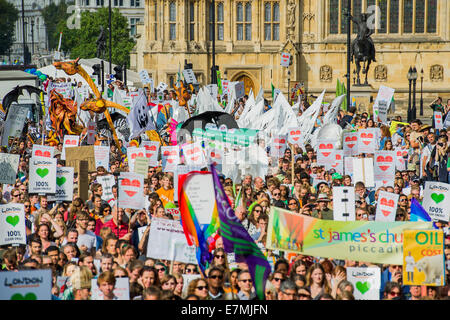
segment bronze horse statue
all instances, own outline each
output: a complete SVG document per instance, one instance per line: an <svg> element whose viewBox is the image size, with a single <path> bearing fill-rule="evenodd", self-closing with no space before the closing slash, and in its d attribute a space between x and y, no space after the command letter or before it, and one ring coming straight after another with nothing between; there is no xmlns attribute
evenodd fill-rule
<svg viewBox="0 0 450 320"><path fill-rule="evenodd" d="M376 62L375 57L375 47L373 42L370 36L375 32L367 26L367 19L368 15L366 13L362 13L357 20L354 17L350 16L351 20L358 25L358 31L357 38L352 41L351 48L351 55L350 59L356 64L357 81L357 85L361 85L360 77L361 67L361 61L363 65L362 73L365 74L365 80L364 85L368 85L367 79L370 66L371 62Z"/></svg>

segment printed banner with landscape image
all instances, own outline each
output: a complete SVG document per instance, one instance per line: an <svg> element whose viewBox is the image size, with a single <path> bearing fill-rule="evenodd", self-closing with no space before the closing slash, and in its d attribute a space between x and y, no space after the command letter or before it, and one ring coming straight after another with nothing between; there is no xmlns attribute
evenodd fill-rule
<svg viewBox="0 0 450 320"><path fill-rule="evenodd" d="M338 221L317 219L309 216L299 215L283 209L271 206L266 247L273 250L302 253L306 255L377 263L401 265L403 260L403 230L408 229L429 229L433 226L431 222L385 222L363 221Z"/></svg>

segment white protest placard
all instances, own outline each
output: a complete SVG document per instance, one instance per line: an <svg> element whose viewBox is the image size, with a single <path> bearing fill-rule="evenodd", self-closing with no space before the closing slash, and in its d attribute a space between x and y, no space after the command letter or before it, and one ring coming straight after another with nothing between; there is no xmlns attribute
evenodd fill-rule
<svg viewBox="0 0 450 320"><path fill-rule="evenodd" d="M219 172L221 172L224 155L224 151L223 144L217 141L216 141L212 143L208 143L206 149L208 161L212 163L215 163Z"/></svg>
<svg viewBox="0 0 450 320"><path fill-rule="evenodd" d="M165 209L168 214L172 215L173 219L177 221L180 221L181 217L181 214L179 208L167 208Z"/></svg>
<svg viewBox="0 0 450 320"><path fill-rule="evenodd" d="M40 145L38 144L33 144L32 151L32 157L40 157L53 158L54 156L54 154L55 148L51 146Z"/></svg>
<svg viewBox="0 0 450 320"><path fill-rule="evenodd" d="M65 135L63 141L63 150L61 156L61 160L66 160L65 155L65 148L72 147L77 147L79 144L79 136L75 135Z"/></svg>
<svg viewBox="0 0 450 320"><path fill-rule="evenodd" d="M197 263L196 254L196 250L195 246L188 246L186 241L184 238L184 241L172 241L170 251L172 254L171 261L179 261L185 263Z"/></svg>
<svg viewBox="0 0 450 320"><path fill-rule="evenodd" d="M218 93L218 88L217 84L209 84L207 85L206 86L206 87L209 93L212 98L217 99Z"/></svg>
<svg viewBox="0 0 450 320"><path fill-rule="evenodd" d="M443 119L443 117L442 112L436 111L435 110L433 115L434 117L434 127L439 130L444 128Z"/></svg>
<svg viewBox="0 0 450 320"><path fill-rule="evenodd" d="M332 154L331 155L333 162L330 164L326 164L325 167L326 170L335 169L336 172L342 175L344 172L344 163L343 150L333 150Z"/></svg>
<svg viewBox="0 0 450 320"><path fill-rule="evenodd" d="M423 194L423 201L422 206L433 220L449 221L450 205L450 185L446 183L440 182L434 182L426 181Z"/></svg>
<svg viewBox="0 0 450 320"><path fill-rule="evenodd" d="M15 184L19 164L20 156L19 154L0 153L0 183L7 184Z"/></svg>
<svg viewBox="0 0 450 320"><path fill-rule="evenodd" d="M130 300L129 293L129 279L130 278L127 277L123 278L116 278L116 280L115 287L113 291L115 296L120 300ZM97 284L97 279L92 279L91 282L91 300L103 300L103 294L100 290Z"/></svg>
<svg viewBox="0 0 450 320"><path fill-rule="evenodd" d="M284 156L285 151L287 147L287 136L285 135L280 135L276 134L272 136L272 138L270 146L270 156L275 157L280 157Z"/></svg>
<svg viewBox="0 0 450 320"><path fill-rule="evenodd" d="M42 269L40 270L33 270L11 271L0 272L0 300L51 300L52 277L52 273L51 269Z"/></svg>
<svg viewBox="0 0 450 320"><path fill-rule="evenodd" d="M57 167L56 174L56 191L54 195L49 196L49 201L73 201L74 173L74 167Z"/></svg>
<svg viewBox="0 0 450 320"><path fill-rule="evenodd" d="M446 128L450 127L450 113L447 113L447 115L444 122L444 127Z"/></svg>
<svg viewBox="0 0 450 320"><path fill-rule="evenodd" d="M182 174L186 174L192 171L199 171L201 170L201 166L193 166L181 165L177 165L174 171L174 201L177 202L178 200L178 176Z"/></svg>
<svg viewBox="0 0 450 320"><path fill-rule="evenodd" d="M88 123L87 136L87 143L88 145L92 145L95 143L96 139L96 137L97 123L93 121L89 121Z"/></svg>
<svg viewBox="0 0 450 320"><path fill-rule="evenodd" d="M345 132L343 135L343 146L344 156L347 157L355 156L359 154L358 149L358 133L356 132Z"/></svg>
<svg viewBox="0 0 450 320"><path fill-rule="evenodd" d="M318 165L323 166L325 166L333 164L335 159L334 160L333 153L335 146L334 147L335 142L331 140L318 140L317 143L318 147L317 148L317 161Z"/></svg>
<svg viewBox="0 0 450 320"><path fill-rule="evenodd" d="M158 92L162 92L168 88L168 85L166 83L162 82L160 82L157 87L156 90Z"/></svg>
<svg viewBox="0 0 450 320"><path fill-rule="evenodd" d="M359 154L364 153L374 153L376 149L376 143L375 134L370 130L364 129L360 129L358 132L358 150Z"/></svg>
<svg viewBox="0 0 450 320"><path fill-rule="evenodd" d="M229 80L226 80L222 79L221 82L222 82L222 86L223 92L224 94L228 94L229 92L229 84L230 84Z"/></svg>
<svg viewBox="0 0 450 320"><path fill-rule="evenodd" d="M179 152L179 146L177 145L175 146L162 146L161 149L161 153L163 172L173 172L176 170L176 166L180 163Z"/></svg>
<svg viewBox="0 0 450 320"><path fill-rule="evenodd" d="M107 172L108 170L109 172L109 164L110 148L107 146L94 146L95 165L96 167L97 168L101 166L105 168Z"/></svg>
<svg viewBox="0 0 450 320"><path fill-rule="evenodd" d="M374 177L373 158L363 158L361 159L357 158L353 158L353 178L352 180L355 185L359 181L363 182L366 187L370 188L375 186Z"/></svg>
<svg viewBox="0 0 450 320"><path fill-rule="evenodd" d="M134 209L138 210L143 208L145 203L143 191L144 179L142 175L131 172L121 172L119 178L119 207L123 208L127 208Z"/></svg>
<svg viewBox="0 0 450 320"><path fill-rule="evenodd" d="M378 105L373 104L373 110L374 118L375 122L387 123L388 103L386 100L380 100L379 102L378 100Z"/></svg>
<svg viewBox="0 0 450 320"><path fill-rule="evenodd" d="M29 181L28 192L41 194L54 193L56 192L56 165L57 159L53 158L35 157L30 158L29 176L30 174Z"/></svg>
<svg viewBox="0 0 450 320"><path fill-rule="evenodd" d="M143 176L144 178L148 176L149 159L145 156L143 157L136 157L134 164L134 172Z"/></svg>
<svg viewBox="0 0 450 320"><path fill-rule="evenodd" d="M9 137L19 137L21 134L28 115L29 109L28 105L15 104L13 103L10 107L6 120L4 124L1 143L3 146L7 146Z"/></svg>
<svg viewBox="0 0 450 320"><path fill-rule="evenodd" d="M26 245L26 233L25 220L24 205L20 203L9 203L4 205L0 205L0 245L22 244Z"/></svg>
<svg viewBox="0 0 450 320"><path fill-rule="evenodd" d="M375 181L382 181L384 186L390 181L395 181L395 151L376 151L374 155L374 177Z"/></svg>
<svg viewBox="0 0 450 320"><path fill-rule="evenodd" d="M281 61L280 65L284 67L289 67L290 60L291 56L289 53L283 52L281 54Z"/></svg>
<svg viewBox="0 0 450 320"><path fill-rule="evenodd" d="M149 83L151 79L147 71L147 70L144 69L139 72L139 76L141 80L141 83L144 85Z"/></svg>
<svg viewBox="0 0 450 320"><path fill-rule="evenodd" d="M245 94L245 89L244 82L236 82L234 86L236 97L236 99L238 99L242 98Z"/></svg>
<svg viewBox="0 0 450 320"><path fill-rule="evenodd" d="M103 192L102 195L102 200L108 201L114 198L113 191L112 193L112 188L116 183L116 181L113 175L108 175L106 176L97 176L96 181L102 185Z"/></svg>
<svg viewBox="0 0 450 320"><path fill-rule="evenodd" d="M132 172L134 172L134 163L136 158L139 157L145 157L146 155L146 149L143 147L129 147L127 150L127 155L129 171Z"/></svg>
<svg viewBox="0 0 450 320"><path fill-rule="evenodd" d="M147 248L147 257L157 259L172 260L174 255L174 247L172 243L177 242L183 244L188 248L188 244L181 223L178 221L153 217L150 229ZM177 260L183 263L189 263L189 261L185 261ZM151 245L156 243L159 245Z"/></svg>
<svg viewBox="0 0 450 320"><path fill-rule="evenodd" d="M186 82L186 83L191 84L196 84L197 82L195 75L192 69L187 69L183 70L183 75Z"/></svg>
<svg viewBox="0 0 450 320"><path fill-rule="evenodd" d="M344 174L353 177L353 159L357 159L358 158L350 157L344 157Z"/></svg>
<svg viewBox="0 0 450 320"><path fill-rule="evenodd" d="M354 291L353 293L356 300L380 300L381 273L380 268L376 267L364 268L347 267L347 280L352 283L354 287Z"/></svg>
<svg viewBox="0 0 450 320"><path fill-rule="evenodd" d="M142 141L141 146L145 148L146 152L146 156L149 160L149 166L153 167L157 167L158 165L158 158L160 143L157 141Z"/></svg>
<svg viewBox="0 0 450 320"><path fill-rule="evenodd" d="M206 165L206 159L202 146L200 142L196 142L191 144L186 144L182 147L184 158L186 165Z"/></svg>
<svg viewBox="0 0 450 320"><path fill-rule="evenodd" d="M405 156L406 158L408 154L408 150L407 150L399 147L395 148L395 168L396 166L397 170L402 171L406 170L406 161Z"/></svg>
<svg viewBox="0 0 450 320"><path fill-rule="evenodd" d="M380 111L381 109L383 113L387 114L387 110L389 109L391 102L395 92L395 89L382 85L381 84L376 98L374 104L374 109L379 110L378 117L380 116ZM386 119L377 119L376 117L375 122L385 122L388 120Z"/></svg>
<svg viewBox="0 0 450 320"><path fill-rule="evenodd" d="M394 222L395 220L398 202L399 196L398 194L387 192L381 190L378 195L378 199L376 208L375 221L390 222Z"/></svg>
<svg viewBox="0 0 450 320"><path fill-rule="evenodd" d="M355 192L354 187L333 187L333 220L338 221L355 221Z"/></svg>
<svg viewBox="0 0 450 320"><path fill-rule="evenodd" d="M298 128L290 127L292 128L288 128L288 142L294 145L302 146L301 132L302 131Z"/></svg>
<svg viewBox="0 0 450 320"><path fill-rule="evenodd" d="M203 174L197 173L199 174L194 173L187 177L184 183L184 190L187 197L188 198L196 217L199 224L208 224L211 222L212 216L214 210L215 202L215 196L208 191L209 190L214 187L212 178L212 174L208 173Z"/></svg>

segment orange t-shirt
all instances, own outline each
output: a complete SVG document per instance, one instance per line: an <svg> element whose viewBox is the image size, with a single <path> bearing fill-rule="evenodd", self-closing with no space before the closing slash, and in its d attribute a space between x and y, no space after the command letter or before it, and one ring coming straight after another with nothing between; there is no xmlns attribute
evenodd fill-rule
<svg viewBox="0 0 450 320"><path fill-rule="evenodd" d="M163 207L165 207L168 202L174 202L174 190L173 188L166 190L165 189L161 187L161 188L156 191L156 192L159 196L163 204Z"/></svg>

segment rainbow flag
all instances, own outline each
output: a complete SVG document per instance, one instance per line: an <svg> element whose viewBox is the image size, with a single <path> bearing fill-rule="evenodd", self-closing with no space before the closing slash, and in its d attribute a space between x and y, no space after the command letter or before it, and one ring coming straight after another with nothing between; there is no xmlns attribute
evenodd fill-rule
<svg viewBox="0 0 450 320"><path fill-rule="evenodd" d="M211 252L214 247L214 243L217 238L215 236L219 227L219 223L217 207L217 203L215 204L211 222L207 225L201 225L198 221L194 210L186 193L185 194L184 186L187 179L189 177L196 174L211 174L210 172L200 171L193 171L179 176L179 194L178 194L181 222L188 244L196 246L196 259L203 274L208 267L213 257Z"/></svg>

